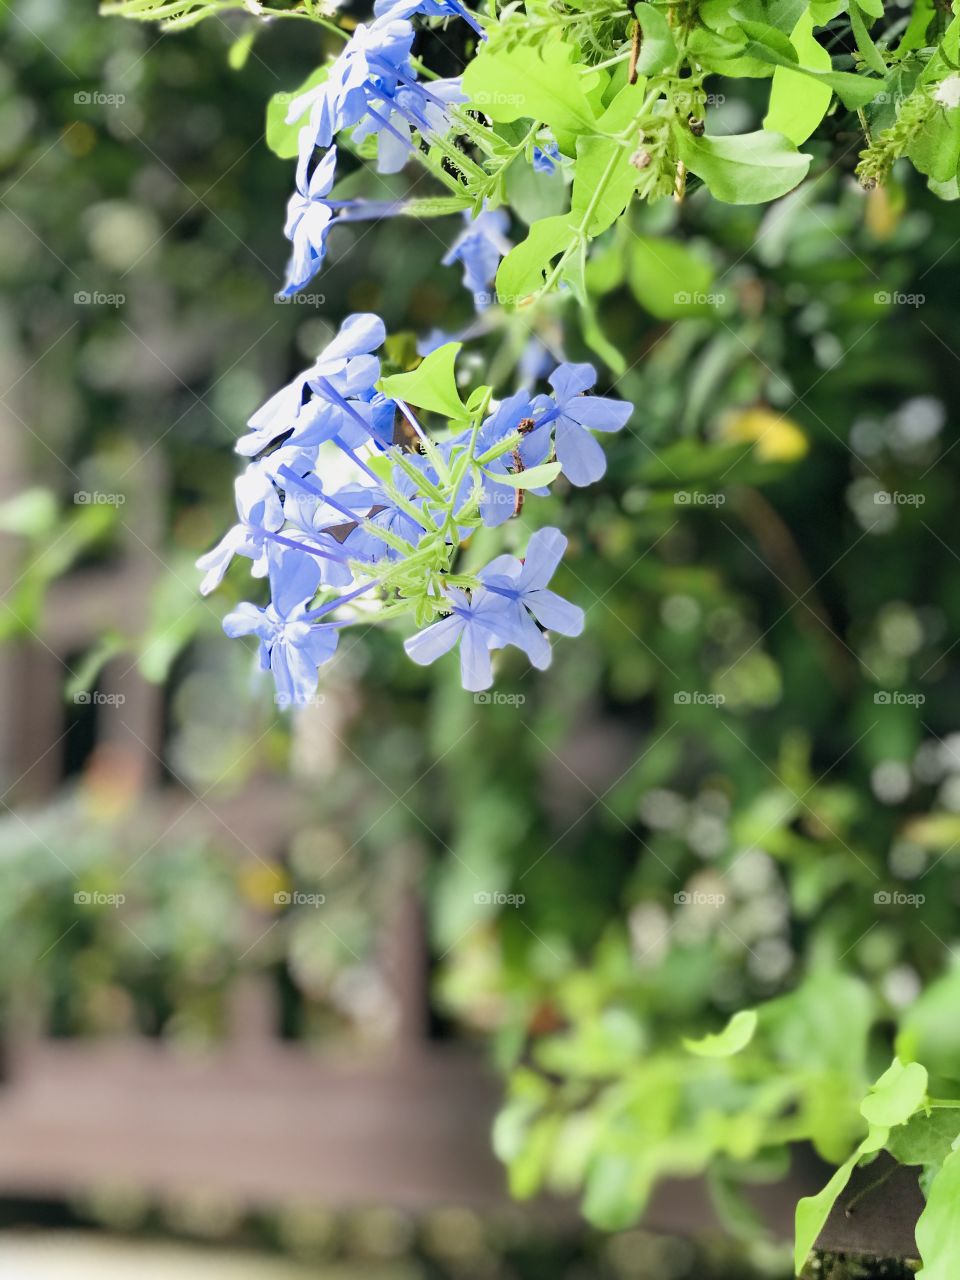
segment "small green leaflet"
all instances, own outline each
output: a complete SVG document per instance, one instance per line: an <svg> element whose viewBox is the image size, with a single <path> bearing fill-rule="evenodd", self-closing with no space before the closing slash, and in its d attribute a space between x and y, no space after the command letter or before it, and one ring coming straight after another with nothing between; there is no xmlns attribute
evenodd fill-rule
<svg viewBox="0 0 960 1280"><path fill-rule="evenodd" d="M303 121L292 124L286 124L286 116L291 102L301 94L323 82L329 74L329 66L323 65L313 72L304 82L291 92L280 92L272 96L267 105L266 114L265 140L269 148L277 155L285 159L296 157L298 153L298 137Z"/></svg>
<svg viewBox="0 0 960 1280"><path fill-rule="evenodd" d="M707 1035L697 1040L684 1038L683 1044L689 1052L702 1057L729 1057L739 1052L749 1044L756 1030L758 1016L756 1010L742 1010L734 1014L721 1032Z"/></svg>
<svg viewBox="0 0 960 1280"><path fill-rule="evenodd" d="M894 1058L893 1063L875 1083L860 1107L860 1111L869 1124L889 1127L904 1124L920 1106L926 1094L927 1084L927 1070L915 1061L905 1066L898 1058Z"/></svg>
<svg viewBox="0 0 960 1280"><path fill-rule="evenodd" d="M557 462L550 462L519 472L514 473L500 474L488 471L484 472L491 481L518 489L530 489L548 485L557 478L561 470L561 464Z"/></svg>
<svg viewBox="0 0 960 1280"><path fill-rule="evenodd" d="M919 1280L955 1280L958 1258L960 1254L960 1151L953 1150L930 1185L927 1202L916 1225L916 1240L924 1266L917 1274Z"/></svg>
<svg viewBox="0 0 960 1280"><path fill-rule="evenodd" d="M238 71L244 68L252 50L257 33L256 28L251 27L234 41L228 52L228 64L232 70Z"/></svg>
<svg viewBox="0 0 960 1280"><path fill-rule="evenodd" d="M807 174L812 157L798 151L792 142L781 134L761 130L749 134L696 138L686 130L677 128L676 136L680 158L690 171L700 177L715 198L723 202L734 204L761 203L781 197L798 185Z"/></svg>
<svg viewBox="0 0 960 1280"><path fill-rule="evenodd" d="M465 421L469 415L461 400L456 384L455 361L463 343L454 342L443 345L432 352L411 372L381 378L377 386L388 397L406 402L420 409L438 413L453 421Z"/></svg>

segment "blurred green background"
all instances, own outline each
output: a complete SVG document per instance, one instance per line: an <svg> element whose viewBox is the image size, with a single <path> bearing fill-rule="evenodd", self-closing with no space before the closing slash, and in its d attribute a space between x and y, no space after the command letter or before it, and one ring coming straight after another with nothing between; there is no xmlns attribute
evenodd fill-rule
<svg viewBox="0 0 960 1280"><path fill-rule="evenodd" d="M241 569L210 602L198 599L193 561L230 523L235 440L251 411L315 352L346 313L374 308L409 342L474 323L457 270L436 267L450 224L355 226L333 232L329 263L305 303L274 302L286 252L280 226L293 173L261 143L268 97L297 84L325 54L319 39L277 24L231 65L236 29L217 19L176 38L55 0L25 0L0 15L0 271L4 744L0 846L0 996L6 1036L151 1037L196 1051L225 1037L232 989L251 974L270 988L277 1034L310 1045L378 1046L394 1036L405 1011L379 955L382 930L409 885L421 895L430 997L422 1031L430 1043L466 1045L513 1075L519 1098L534 1073L568 1081L557 1110L589 1112L590 1101L738 1009L794 989L823 972L860 979L873 1001L852 1077L882 1069L892 1026L950 966L957 936L960 771L955 654L960 598L955 514L958 324L950 263L956 218L920 189L858 192L848 138L820 145L814 179L769 210L702 202L646 210L617 231L590 266L601 328L627 358L615 390L639 406L630 431L610 441L610 471L600 488L526 503L527 527L555 519L572 540L562 590L587 610L586 635L555 647L554 667L541 676L506 654L494 696L464 696L451 658L428 675L408 664L397 637L371 632L342 647L322 701L291 722L279 716L244 650L221 635L220 616L248 588ZM312 1259L387 1258L405 1274L706 1275L713 1264L676 1241L471 1223L435 1248L430 1221L381 1232L321 1220L315 1231L159 1212L148 1200L128 1214L94 1193L70 1203L84 1221L273 1245ZM492 362L508 382L531 329L571 359L593 358L573 312L547 308L533 319L479 323L473 369ZM500 1135L519 1191L536 1186L558 1155L555 1130L524 1109ZM701 261L710 305L679 310L658 282L648 246L670 234ZM274 788L278 833L245 857L218 806L256 787ZM142 728L111 740L110 672L157 690ZM593 1218L626 1228L643 1196L598 1188ZM785 1273L782 1251L743 1245L730 1274ZM828 1016L810 1032L829 1071L849 1030ZM144 590L101 605L94 588L128 567ZM118 894L126 900L94 911L77 894ZM174 822L163 805L186 794L192 814ZM741 124L754 105L730 101L719 108ZM323 893L323 912L291 897Z"/></svg>

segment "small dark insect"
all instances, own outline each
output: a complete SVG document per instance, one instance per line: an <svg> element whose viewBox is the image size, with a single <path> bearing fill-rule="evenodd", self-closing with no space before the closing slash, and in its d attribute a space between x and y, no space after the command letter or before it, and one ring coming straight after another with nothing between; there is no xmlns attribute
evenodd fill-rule
<svg viewBox="0 0 960 1280"><path fill-rule="evenodd" d="M694 137L703 137L705 130L705 121L692 114L688 116L688 126Z"/></svg>
<svg viewBox="0 0 960 1280"><path fill-rule="evenodd" d="M533 430L536 424L534 419L529 417L521 420L518 424L517 430L522 435L526 434Z"/></svg>
<svg viewBox="0 0 960 1280"><path fill-rule="evenodd" d="M517 517L522 513L525 495L525 490L519 487L515 493L515 502L513 516ZM514 465L514 474L521 474L525 469L519 447L512 451L511 455ZM532 420L526 418L523 422L530 422L532 426ZM522 422L518 429L523 430L524 423ZM527 431L531 428L527 426Z"/></svg>
<svg viewBox="0 0 960 1280"><path fill-rule="evenodd" d="M422 445L420 440L407 418L397 408L394 418L392 444L414 452L422 452Z"/></svg>

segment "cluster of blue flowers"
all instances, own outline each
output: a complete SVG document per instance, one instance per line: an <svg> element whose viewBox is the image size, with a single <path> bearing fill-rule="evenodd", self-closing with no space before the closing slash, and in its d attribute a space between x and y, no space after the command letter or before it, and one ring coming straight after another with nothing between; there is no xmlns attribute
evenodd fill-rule
<svg viewBox="0 0 960 1280"><path fill-rule="evenodd" d="M572 636L583 630L583 612L548 588L567 542L555 527L532 533L523 559L503 554L472 574L459 565L461 548L479 526L498 527L522 512L525 493L543 495L561 472L573 486L588 485L605 473L605 454L592 433L620 431L630 416L631 405L591 394L597 375L588 363L530 368L532 377L549 373L550 395L521 390L497 403L488 387L479 389L461 414L427 428L404 400L383 393L378 352L386 337L384 322L374 314L352 314L313 363L253 414L236 450L250 461L236 483L237 522L214 549L199 559L204 594L217 587L236 555L252 561L252 575L269 583L269 604L242 603L224 619L228 635L258 637L260 665L273 673L279 703L300 703L313 696L320 668L334 656L343 627L406 616L420 629L405 644L411 660L425 665L458 646L464 688L481 691L493 682L492 653L515 645L541 670L552 659L547 631ZM358 26L322 80L290 102L287 122L299 124L296 189L289 202L285 232L293 247L283 293L289 295L306 286L321 264L329 231L336 222L395 213L389 202L331 200L339 160L335 137L349 129L353 144L375 139L379 172L395 173L426 144L449 149L450 109L464 100L457 80L417 80L411 16L464 19L483 38L482 28L459 0L376 0L373 23ZM467 210L465 226L442 261L460 264L478 310L485 308L500 259L510 249L508 216L502 209ZM549 173L561 162L556 147L545 138L529 157L536 172Z"/></svg>
<svg viewBox="0 0 960 1280"><path fill-rule="evenodd" d="M591 433L620 430L632 412L629 403L587 394L597 378L590 364L561 364L549 378L552 394L517 393L494 405L485 397L466 428L461 420L429 433L405 402L379 392L380 362L375 353L386 338L383 320L372 314L351 315L314 363L255 412L236 450L252 460L236 482L237 523L199 563L204 594L218 586L235 555L251 560L253 576L269 580L270 602L266 607L244 602L223 623L229 636L256 635L262 668L272 671L280 703L307 701L318 686L318 669L334 655L342 627L407 614L426 626L406 643L407 654L417 663L429 663L459 644L463 687L480 691L492 683L491 653L510 645L520 648L538 669L549 665L551 652L546 630L574 636L583 628L583 613L548 587L567 542L554 527L532 534L523 560L503 554L473 575L456 572L459 549L479 525L497 526L519 512L518 487L523 471L556 460L539 475L550 483L561 471L573 485L584 485L604 474L605 456ZM395 422L405 423L410 443L395 443Z"/></svg>
<svg viewBox="0 0 960 1280"><path fill-rule="evenodd" d="M288 106L287 123L303 122L299 131L296 189L289 202L285 234L294 244L283 292L286 297L307 285L323 261L327 235L335 220L371 217L390 211L369 201L332 201L328 199L335 180L337 156L333 141L342 130L351 129L354 144L375 139L378 171L384 174L398 173L417 150L415 138L434 139L450 131L449 106L466 101L457 79L435 79L426 84L418 80L410 55L415 33L410 18L416 11L429 16L461 17L483 35L473 15L457 0L388 0L375 6L375 20L369 26L359 25L321 83L296 97Z"/></svg>

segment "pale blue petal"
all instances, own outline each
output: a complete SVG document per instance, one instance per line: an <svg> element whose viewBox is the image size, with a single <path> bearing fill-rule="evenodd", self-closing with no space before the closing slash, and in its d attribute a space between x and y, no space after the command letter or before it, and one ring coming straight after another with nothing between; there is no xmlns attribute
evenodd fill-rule
<svg viewBox="0 0 960 1280"><path fill-rule="evenodd" d="M525 592L544 587L548 584L561 560L567 545L567 538L557 528L547 527L534 533L529 540L518 585L521 590Z"/></svg>
<svg viewBox="0 0 960 1280"><path fill-rule="evenodd" d="M403 643L407 655L418 665L428 665L453 648L464 628L464 619L458 615L452 615L429 626Z"/></svg>
<svg viewBox="0 0 960 1280"><path fill-rule="evenodd" d="M386 336L385 325L380 317L372 313L357 313L349 316L345 319L338 334L324 350L322 360L330 362L347 357L370 353L384 343Z"/></svg>
<svg viewBox="0 0 960 1280"><path fill-rule="evenodd" d="M628 402L604 397L588 396L577 396L564 403L563 414L577 423L595 430L610 432L619 431L629 419L633 411L633 405Z"/></svg>
<svg viewBox="0 0 960 1280"><path fill-rule="evenodd" d="M223 631L231 638L253 634L266 641L274 634L275 625L264 610L248 602L243 602L223 618Z"/></svg>
<svg viewBox="0 0 960 1280"><path fill-rule="evenodd" d="M597 376L595 368L590 363L562 363L548 379L555 392L558 402L562 403L595 385Z"/></svg>
<svg viewBox="0 0 960 1280"><path fill-rule="evenodd" d="M489 688L493 681L492 665L490 655L490 640L483 628L469 625L463 628L460 648L461 678L463 689L474 693Z"/></svg>
<svg viewBox="0 0 960 1280"><path fill-rule="evenodd" d="M539 589L524 595L524 603L542 625L550 630L566 636L576 636L582 633L586 617L582 609L566 600L551 590Z"/></svg>
<svg viewBox="0 0 960 1280"><path fill-rule="evenodd" d="M566 476L576 487L584 487L600 479L606 471L606 457L602 448L584 428L562 420L557 427L555 444L557 457Z"/></svg>

